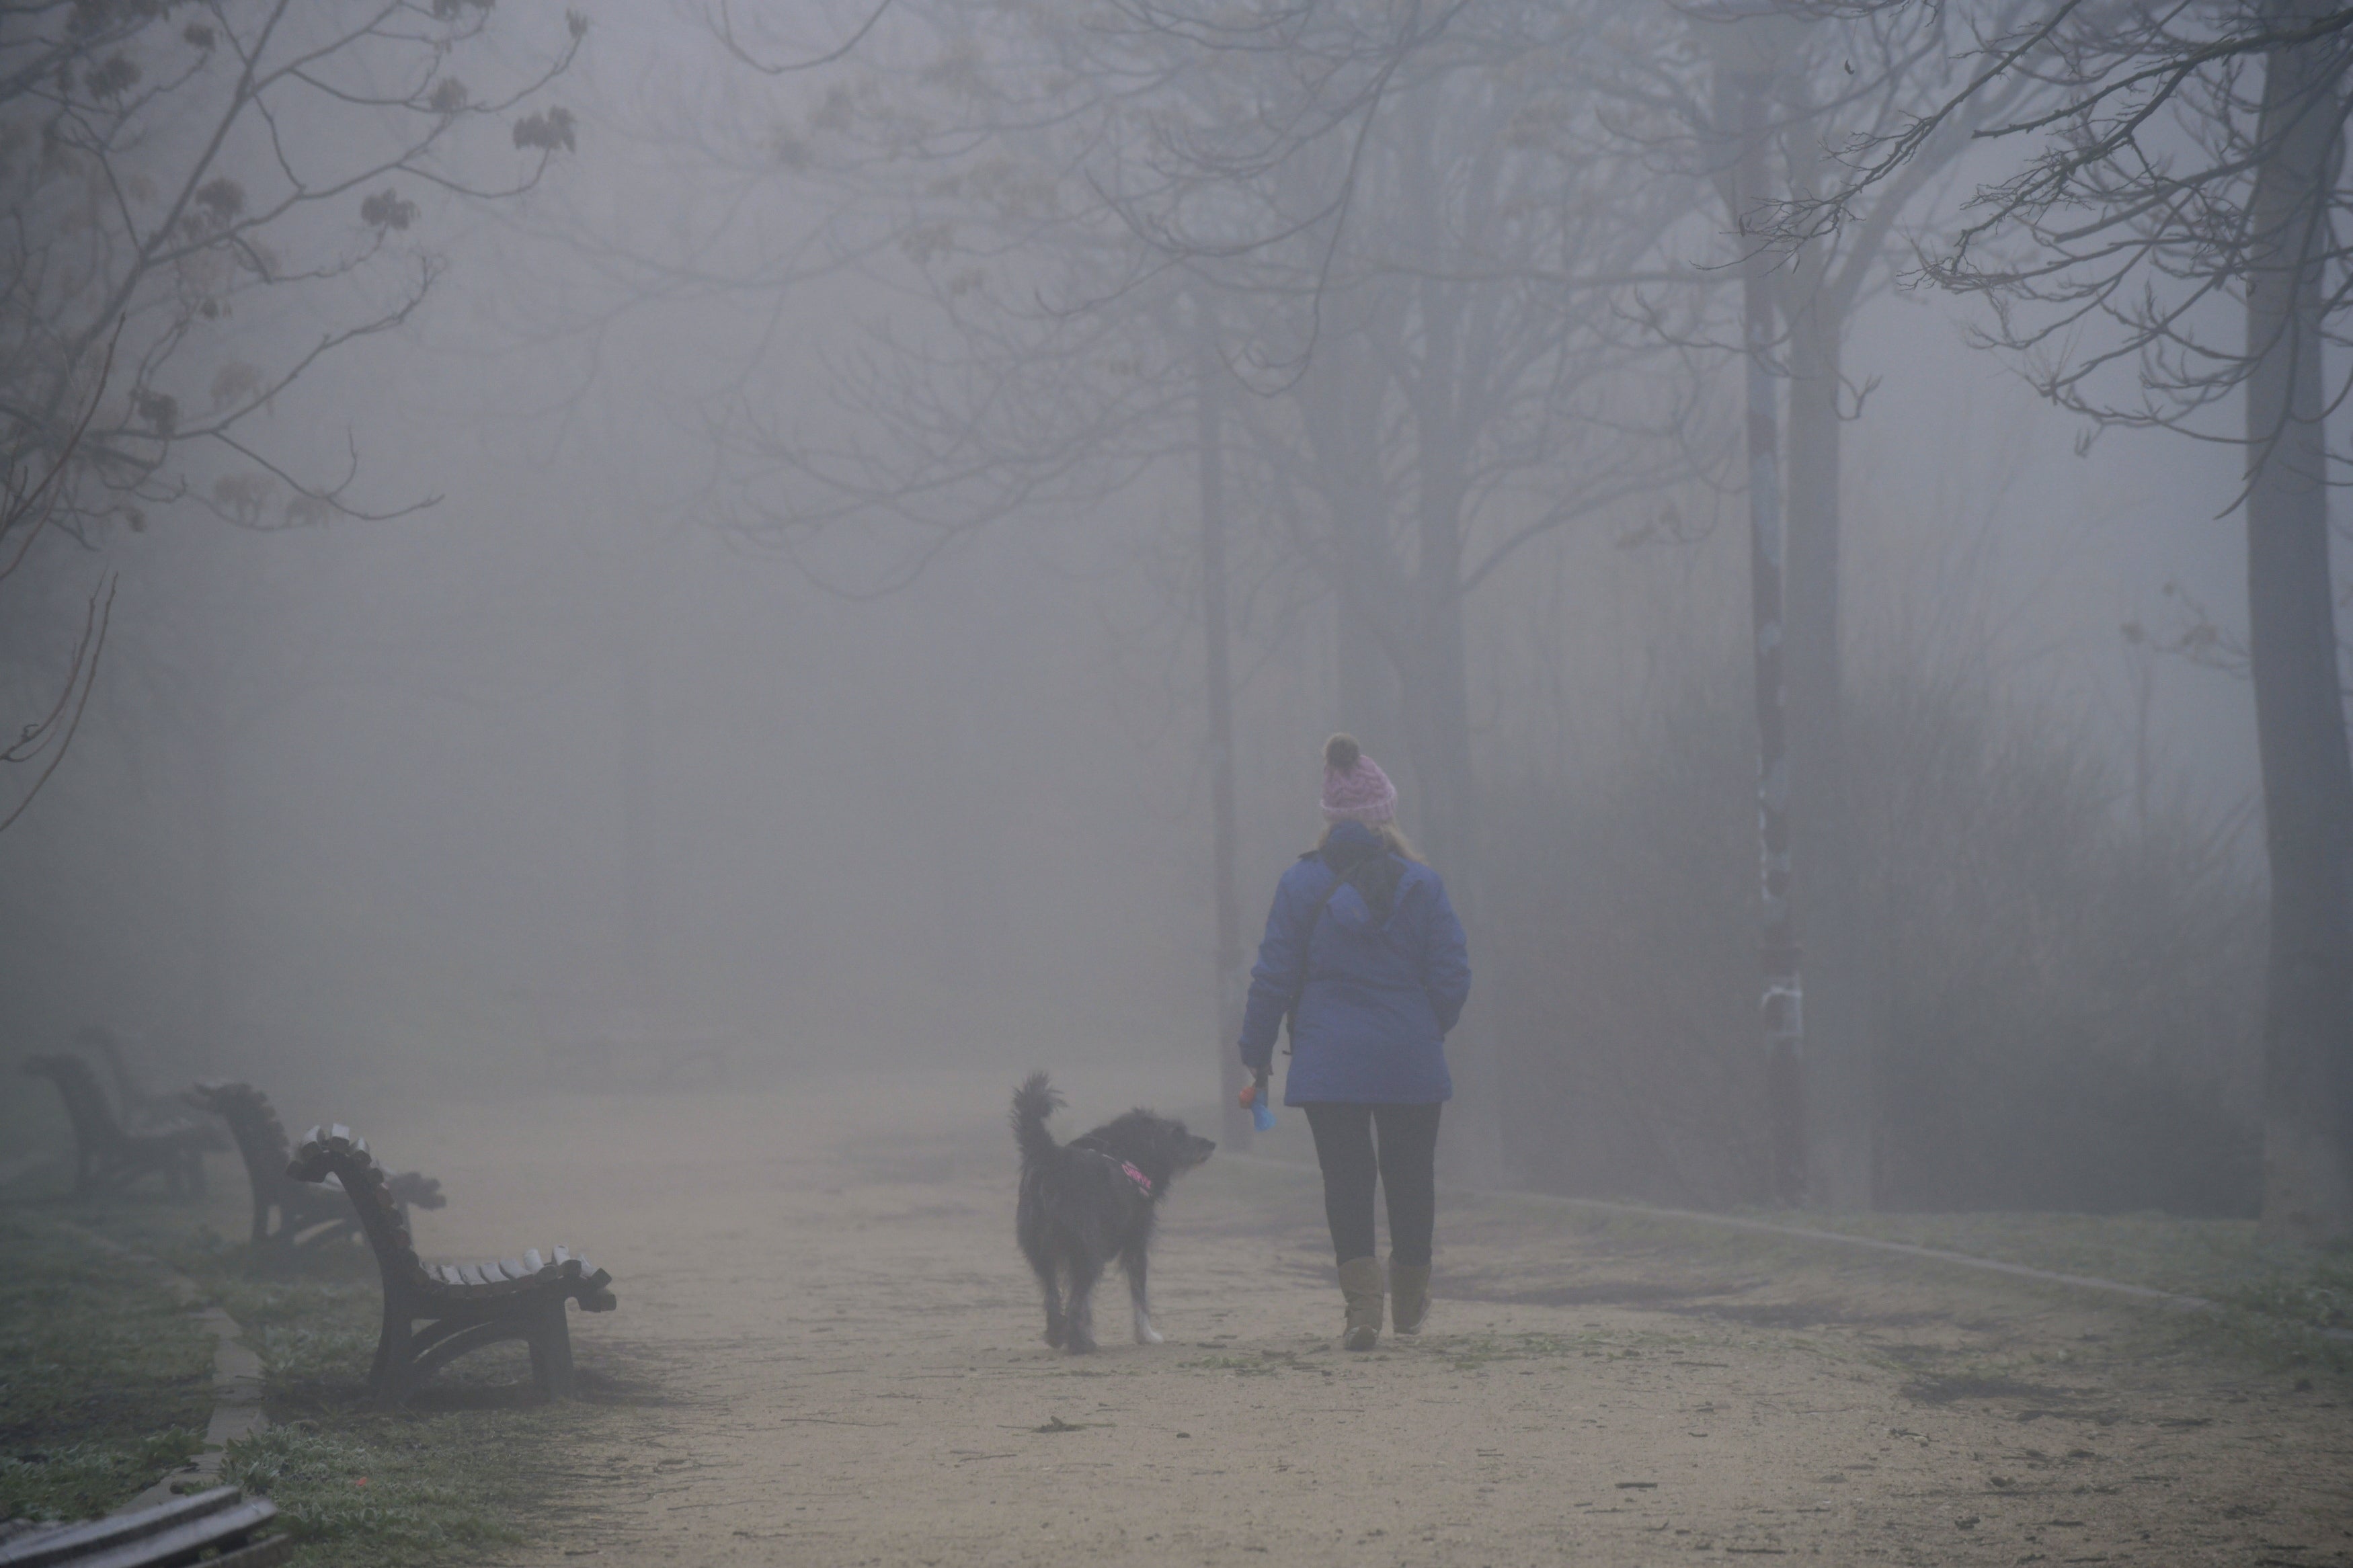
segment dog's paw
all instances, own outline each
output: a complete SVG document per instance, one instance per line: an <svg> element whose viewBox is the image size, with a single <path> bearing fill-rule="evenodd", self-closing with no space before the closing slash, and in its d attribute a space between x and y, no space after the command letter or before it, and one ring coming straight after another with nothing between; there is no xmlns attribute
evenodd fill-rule
<svg viewBox="0 0 2353 1568"><path fill-rule="evenodd" d="M1074 1334L1069 1340L1065 1348L1072 1354L1086 1354L1094 1352L1099 1347L1092 1338Z"/></svg>
<svg viewBox="0 0 2353 1568"><path fill-rule="evenodd" d="M1043 1337L1044 1342L1050 1348L1059 1349L1063 1346L1065 1335L1060 1326L1050 1326L1044 1331Z"/></svg>
<svg viewBox="0 0 2353 1568"><path fill-rule="evenodd" d="M1155 1345L1165 1342L1165 1336L1147 1323L1137 1325L1134 1336L1136 1342L1140 1344Z"/></svg>

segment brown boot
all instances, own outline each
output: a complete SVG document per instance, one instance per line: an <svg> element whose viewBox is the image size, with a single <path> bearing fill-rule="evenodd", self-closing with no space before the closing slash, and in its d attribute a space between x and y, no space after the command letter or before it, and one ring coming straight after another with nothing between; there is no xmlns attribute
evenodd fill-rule
<svg viewBox="0 0 2353 1568"><path fill-rule="evenodd" d="M1431 1271L1430 1265L1411 1266L1398 1264L1392 1256L1388 1270L1391 1315L1396 1333L1411 1336L1419 1332L1428 1313Z"/></svg>
<svg viewBox="0 0 2353 1568"><path fill-rule="evenodd" d="M1338 1266L1338 1277L1345 1300L1345 1326L1343 1348L1352 1351L1369 1351L1377 1343L1383 1320L1384 1303L1383 1275L1378 1258L1366 1257L1350 1260Z"/></svg>

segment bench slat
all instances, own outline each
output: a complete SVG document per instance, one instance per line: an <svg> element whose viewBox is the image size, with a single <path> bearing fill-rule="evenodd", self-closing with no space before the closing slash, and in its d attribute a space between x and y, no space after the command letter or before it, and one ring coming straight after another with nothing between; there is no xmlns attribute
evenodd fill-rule
<svg viewBox="0 0 2353 1568"><path fill-rule="evenodd" d="M146 1538L126 1543L100 1553L69 1560L71 1568L142 1568L149 1564L172 1562L196 1549L238 1539L265 1525L278 1514L275 1504L265 1499L256 1499Z"/></svg>
<svg viewBox="0 0 2353 1568"><path fill-rule="evenodd" d="M296 1542L291 1534L275 1533L225 1551L214 1557L204 1559L204 1568L278 1568L292 1557Z"/></svg>
<svg viewBox="0 0 2353 1568"><path fill-rule="evenodd" d="M181 1531L204 1531L192 1537L195 1545L247 1529L274 1517L276 1507L264 1499L240 1504L241 1491L236 1487L221 1487L150 1508L40 1534L0 1547L0 1564L7 1568L39 1568L46 1564L79 1562L91 1552L113 1552L135 1546L143 1555L121 1559L133 1563L160 1553L154 1549L162 1537Z"/></svg>

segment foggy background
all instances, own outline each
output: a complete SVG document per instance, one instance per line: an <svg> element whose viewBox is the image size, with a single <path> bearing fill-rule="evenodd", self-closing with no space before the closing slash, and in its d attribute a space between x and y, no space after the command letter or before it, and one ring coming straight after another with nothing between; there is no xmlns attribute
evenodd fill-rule
<svg viewBox="0 0 2353 1568"><path fill-rule="evenodd" d="M836 89L930 50L917 16L839 68L766 81L729 62L707 33L660 8L606 6L558 96L580 117L580 145L533 194L494 212L417 195L445 272L412 321L320 363L269 415L272 437L339 452L348 430L375 505L440 498L411 516L259 531L182 505L87 550L52 538L42 587L13 583L4 646L15 690L45 689L91 573L121 573L112 641L71 756L0 849L0 1005L23 1048L53 1048L85 1023L120 1029L150 1077L248 1076L303 1107L395 1092L534 1094L579 1084L603 1038L638 1078L669 1064L745 1084L830 1065L1196 1064L1205 1106L1229 1044L1218 1037L1194 475L1173 444L1117 487L1073 485L960 535L890 591L904 537L838 522L798 561L746 530L746 494L782 513L833 500L790 472L746 469L712 439L742 402L825 433L854 428L885 343L959 342L902 247L881 241L777 287L728 284L820 230L881 235L900 216L840 217L845 180L733 155ZM1964 339L1971 308L1931 289L1872 298L1847 344L1847 375L1881 380L1845 432L1843 589L1852 735L1889 907L1905 911L1882 1089L1960 1131L1885 1176L1890 1205L2253 1208L2261 873L2250 693L2234 675L2135 647L2120 627L2183 628L2185 595L2230 627L2243 613L2235 451L2113 431L2079 456L2076 426ZM1535 541L1466 602L1474 765L1483 808L1473 1019L1503 1042L1512 1168L1536 1185L1711 1203L1756 1196L1752 772L1745 537L1736 495L1687 477ZM1409 834L1424 794L1398 732L1339 714L1343 637L1331 595L1288 562L1270 497L1236 459L1236 763L1244 929L1252 946L1277 874L1316 837L1317 748L1345 721L1398 780ZM1279 395L1235 390L1227 419L1281 436Z"/></svg>

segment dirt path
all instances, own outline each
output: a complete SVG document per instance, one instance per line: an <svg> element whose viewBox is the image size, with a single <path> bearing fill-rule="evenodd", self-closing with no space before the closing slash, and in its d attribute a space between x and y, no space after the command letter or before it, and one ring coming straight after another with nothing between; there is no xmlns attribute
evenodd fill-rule
<svg viewBox="0 0 2353 1568"><path fill-rule="evenodd" d="M1509 1199L1444 1205L1432 1331L1365 1357L1329 1349L1339 1311L1313 1176L1264 1163L1214 1160L1175 1190L1154 1268L1164 1346L1113 1345L1083 1361L1045 1350L1031 1284L1010 1242L1011 1154L1004 1075L827 1082L797 1094L574 1099L406 1117L376 1137L390 1157L441 1173L454 1202L419 1225L427 1253L483 1257L562 1239L614 1270L621 1311L575 1323L582 1368L638 1396L616 1441L577 1454L578 1516L520 1563L1660 1563L1704 1553L1935 1563L2353 1562L2353 1421L2336 1385L2311 1389L2202 1356L2178 1318L1932 1266L1778 1254L1753 1239L1644 1230ZM1073 1075L1066 1138L1148 1087Z"/></svg>

